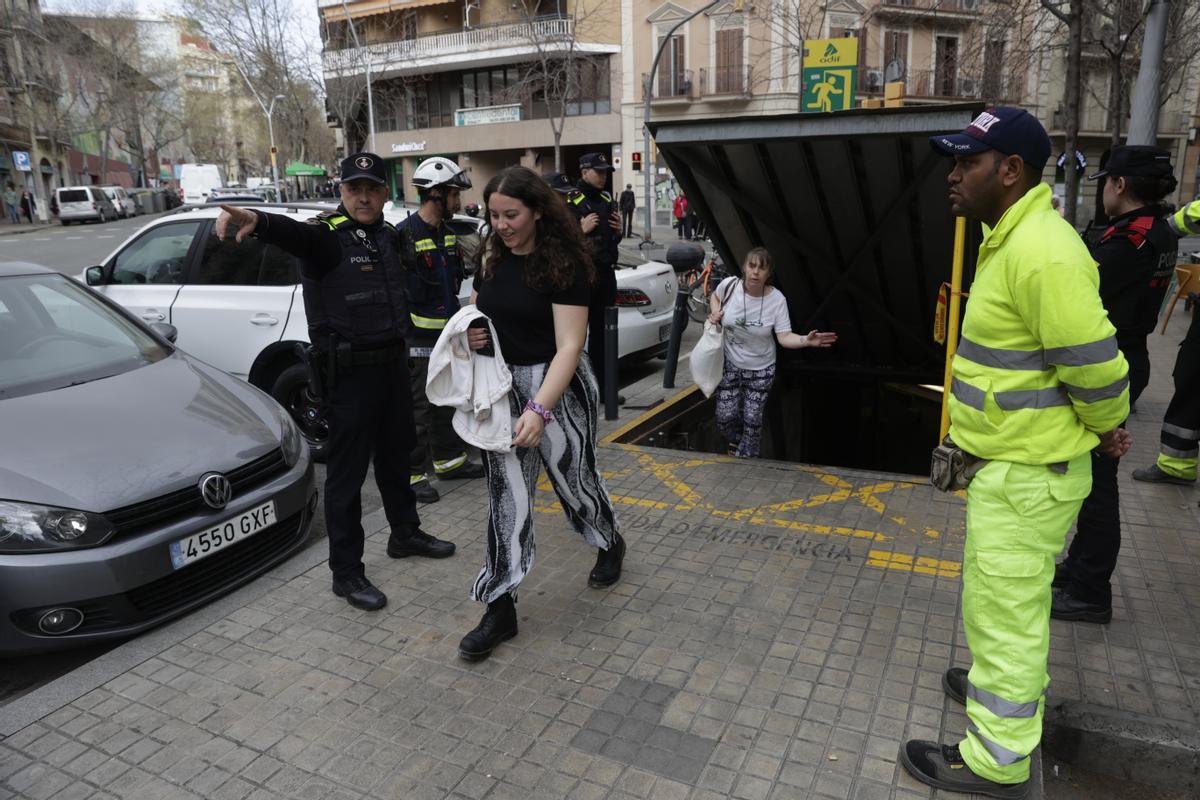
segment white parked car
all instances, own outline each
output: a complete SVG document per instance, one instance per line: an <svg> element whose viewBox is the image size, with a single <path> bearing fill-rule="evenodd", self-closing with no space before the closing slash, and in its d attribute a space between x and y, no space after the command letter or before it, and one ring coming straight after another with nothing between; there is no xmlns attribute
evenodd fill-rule
<svg viewBox="0 0 1200 800"><path fill-rule="evenodd" d="M114 185L100 187L108 198L121 218L127 218L135 216L137 212L136 204L123 187Z"/></svg>
<svg viewBox="0 0 1200 800"><path fill-rule="evenodd" d="M267 391L291 413L319 461L328 435L323 410L308 397L306 369L296 351L296 344L309 341L297 260L281 250L251 237L240 243L218 240L212 230L220 209L216 205L183 210L157 218L120 245L101 265L89 268L80 277L84 282L148 322L167 322L178 330L177 343L185 352ZM665 263L654 262L618 270L620 356L658 351L667 340L675 292L675 272ZM260 206L266 211L302 220L331 207L323 204ZM482 220L457 215L451 223L466 248L472 248ZM393 224L407 216L404 209L384 214ZM470 283L464 283L463 296L469 299Z"/></svg>
<svg viewBox="0 0 1200 800"><path fill-rule="evenodd" d="M92 186L73 186L56 188L56 197L59 219L62 225L66 226L72 222L96 221L103 222L116 219L119 215L112 202L100 187Z"/></svg>

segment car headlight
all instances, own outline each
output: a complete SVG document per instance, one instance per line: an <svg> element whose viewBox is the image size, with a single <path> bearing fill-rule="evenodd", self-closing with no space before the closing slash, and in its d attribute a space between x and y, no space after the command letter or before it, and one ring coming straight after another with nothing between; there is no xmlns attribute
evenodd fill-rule
<svg viewBox="0 0 1200 800"><path fill-rule="evenodd" d="M303 439L294 421L286 412L282 412L278 415L281 426L281 447L284 460L287 466L292 467L299 461L303 447Z"/></svg>
<svg viewBox="0 0 1200 800"><path fill-rule="evenodd" d="M97 545L106 540L114 530L110 522L102 516L78 510L0 500L0 553L29 553L73 549Z"/></svg>

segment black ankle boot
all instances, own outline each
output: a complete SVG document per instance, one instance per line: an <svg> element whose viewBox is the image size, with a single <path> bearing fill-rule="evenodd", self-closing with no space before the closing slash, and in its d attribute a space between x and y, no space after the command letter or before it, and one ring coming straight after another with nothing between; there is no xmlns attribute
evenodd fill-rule
<svg viewBox="0 0 1200 800"><path fill-rule="evenodd" d="M518 627L514 601L510 594L505 594L496 600L490 603L478 626L464 637L460 643L458 652L460 657L468 661L479 661L487 658L494 649L501 643L516 636L518 631Z"/></svg>
<svg viewBox="0 0 1200 800"><path fill-rule="evenodd" d="M589 575L588 584L594 588L602 588L610 586L617 582L620 578L623 560L626 548L625 543L620 534L616 534L613 545L607 550L598 551L596 564Z"/></svg>

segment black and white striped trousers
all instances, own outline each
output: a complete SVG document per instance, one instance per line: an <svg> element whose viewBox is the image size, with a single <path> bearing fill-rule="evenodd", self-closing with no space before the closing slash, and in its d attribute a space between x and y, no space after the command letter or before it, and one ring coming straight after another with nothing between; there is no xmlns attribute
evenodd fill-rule
<svg viewBox="0 0 1200 800"><path fill-rule="evenodd" d="M594 547L607 551L614 543L617 530L614 510L598 468L596 453L598 395L597 384L588 358L581 357L579 367L559 402L537 448L514 448L508 453L483 451L489 495L489 516L486 561L472 587L471 595L476 601L491 602L506 593L515 591L532 565L535 550L533 504L537 480L543 466L571 525ZM527 366L510 365L513 381L509 403L514 423L543 382L549 364Z"/></svg>

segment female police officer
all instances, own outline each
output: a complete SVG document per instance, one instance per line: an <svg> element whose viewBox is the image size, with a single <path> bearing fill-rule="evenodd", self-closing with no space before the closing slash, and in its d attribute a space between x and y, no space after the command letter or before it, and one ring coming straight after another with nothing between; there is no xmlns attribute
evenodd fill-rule
<svg viewBox="0 0 1200 800"><path fill-rule="evenodd" d="M386 596L366 578L363 562L364 532L361 522L361 488L373 455L376 478L391 531L386 552L395 559L409 556L448 557L456 546L422 532L409 479L408 457L415 438L405 339L410 327L404 277L399 258L398 235L381 214L388 193L383 161L374 153L357 153L342 161L339 208L301 223L280 215L223 205L215 230L222 240L232 224L238 242L251 234L300 258L305 309L315 357L323 366L330 433L326 477L326 511L333 593L358 608L375 611L386 604Z"/></svg>

